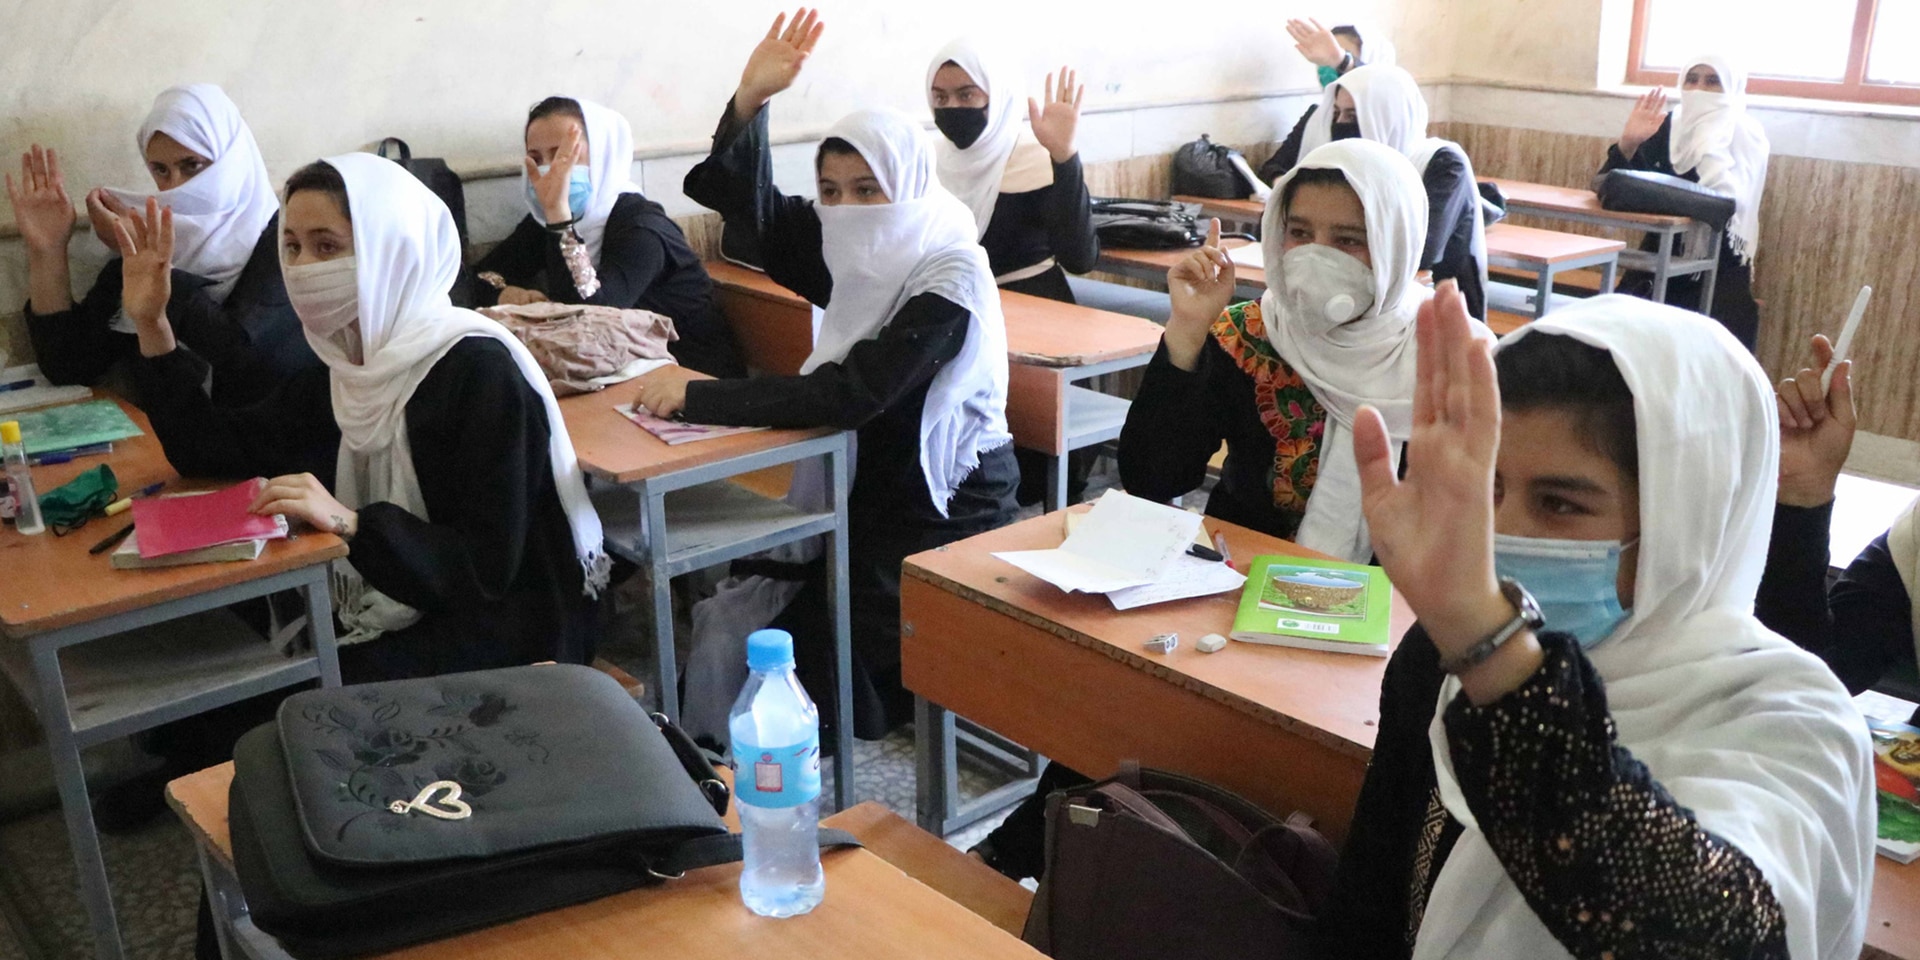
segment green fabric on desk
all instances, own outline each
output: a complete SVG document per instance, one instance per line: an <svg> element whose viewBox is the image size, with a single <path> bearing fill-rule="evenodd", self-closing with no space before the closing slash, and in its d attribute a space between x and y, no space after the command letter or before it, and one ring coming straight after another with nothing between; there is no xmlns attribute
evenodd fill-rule
<svg viewBox="0 0 1920 960"><path fill-rule="evenodd" d="M45 522L52 526L74 526L101 512L116 499L118 491L117 478L108 465L101 464L79 475L67 483L40 496L40 506Z"/></svg>

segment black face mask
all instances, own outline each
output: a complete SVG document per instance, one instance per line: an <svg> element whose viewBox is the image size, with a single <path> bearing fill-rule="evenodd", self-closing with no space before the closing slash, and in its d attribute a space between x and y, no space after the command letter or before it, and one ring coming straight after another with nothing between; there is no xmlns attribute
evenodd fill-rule
<svg viewBox="0 0 1920 960"><path fill-rule="evenodd" d="M934 122L937 129L960 149L969 148L984 132L988 123L988 108L949 107L933 109Z"/></svg>
<svg viewBox="0 0 1920 960"><path fill-rule="evenodd" d="M1360 127L1357 122L1345 123L1336 122L1331 125L1331 140L1336 141L1359 138L1361 134Z"/></svg>

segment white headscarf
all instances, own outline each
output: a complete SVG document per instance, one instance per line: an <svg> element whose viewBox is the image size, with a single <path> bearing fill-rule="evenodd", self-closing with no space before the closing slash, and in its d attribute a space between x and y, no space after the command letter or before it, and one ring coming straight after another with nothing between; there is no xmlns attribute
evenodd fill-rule
<svg viewBox="0 0 1920 960"><path fill-rule="evenodd" d="M1427 135L1431 111L1413 75L1398 66L1371 62L1346 74L1323 91L1320 105L1303 133L1301 147L1302 157L1330 141L1337 92L1344 87L1354 100L1361 138L1385 144L1405 155L1424 179L1428 165L1440 151L1447 150L1458 156L1464 167L1463 175L1474 190L1471 250L1484 288L1487 282L1488 261L1484 212L1479 201L1476 175L1469 155L1456 143Z"/></svg>
<svg viewBox="0 0 1920 960"><path fill-rule="evenodd" d="M130 207L142 208L150 195L173 210L175 233L174 268L214 281L209 291L216 303L224 303L280 205L254 137L233 101L215 84L194 84L167 88L157 98L137 132L136 147L142 156L155 133L163 133L212 163L191 179L172 189L160 192L106 188L109 193Z"/></svg>
<svg viewBox="0 0 1920 960"><path fill-rule="evenodd" d="M851 143L868 163L891 203L815 205L822 227L823 257L833 279L832 297L821 318L814 349L801 369L802 374L844 359L857 342L874 338L910 299L924 293L934 293L967 309L972 319L961 353L936 373L927 392L920 430L920 461L936 509L945 517L952 494L978 464L981 454L1011 441L1005 414L1009 369L1000 297L969 210L935 181L932 153L920 124L897 112L874 110L853 113L835 124L826 135Z"/></svg>
<svg viewBox="0 0 1920 960"><path fill-rule="evenodd" d="M1320 324L1296 318L1287 294L1283 243L1264 244L1268 290L1260 301L1267 337L1281 357L1299 374L1327 412L1327 427L1321 443L1318 475L1295 539L1299 544L1351 562L1367 563L1374 552L1364 515L1352 437L1354 417L1363 403L1380 410L1394 444L1394 457L1411 434L1416 365L1415 321L1419 308L1431 295L1416 279L1429 214L1425 190L1408 160L1388 147L1368 140L1346 140L1320 147L1276 183L1263 218L1263 237L1284 238L1287 188L1303 169L1339 170L1362 202L1374 282L1374 303L1362 317L1323 332ZM1474 324L1478 333L1491 339L1491 333Z"/></svg>
<svg viewBox="0 0 1920 960"><path fill-rule="evenodd" d="M600 521L588 498L567 428L546 377L525 347L502 326L472 311L453 307L448 296L461 265L461 248L452 216L438 197L400 166L371 154L355 153L325 159L346 181L358 278L360 363L353 362L342 344L353 328L329 338L306 335L311 347L330 369L333 412L342 434L334 494L351 509L386 501L428 521L408 438L405 408L418 385L449 350L466 337L489 338L507 347L527 384L542 398L549 431L548 451L555 487L568 519L588 596L597 596L610 574ZM335 570L343 589L336 611L349 632L342 642L363 641L417 622L420 614L366 585L345 560ZM463 415L485 416L487 411L466 411Z"/></svg>
<svg viewBox="0 0 1920 960"><path fill-rule="evenodd" d="M986 129L975 142L963 150L944 137L937 138L938 173L941 184L972 210L979 235L985 234L1001 192L1019 193L1037 190L1052 184L1051 158L1026 127L1026 95L1016 70L988 54L986 47L970 39L955 39L937 53L927 69L926 88L931 108L933 76L949 61L960 67L988 96Z"/></svg>
<svg viewBox="0 0 1920 960"><path fill-rule="evenodd" d="M1702 186L1734 196L1735 212L1728 229L1729 241L1742 263L1750 263L1759 243L1760 215L1771 144L1762 126L1746 110L1747 73L1724 55L1706 55L1689 60L1689 65L1711 66L1720 77L1724 93L1703 90L1681 91L1670 134L1670 163L1678 173L1696 172Z"/></svg>
<svg viewBox="0 0 1920 960"><path fill-rule="evenodd" d="M1346 23L1359 35L1362 49L1358 59L1360 65L1377 65L1392 66L1397 65L1397 49L1386 33L1384 29L1377 29L1375 24L1360 22Z"/></svg>
<svg viewBox="0 0 1920 960"><path fill-rule="evenodd" d="M1864 720L1824 663L1762 626L1750 613L1769 546L1780 441L1772 391L1756 361L1723 327L1697 314L1616 294L1560 310L1508 336L1502 347L1525 337L1558 334L1609 350L1635 398L1641 531L1633 609L1626 623L1587 655L1604 683L1617 739L1703 828L1736 847L1760 868L1784 914L1790 956L1797 960L1852 960L1860 954L1869 900L1876 829L1875 794ZM1447 680L1430 731L1443 801L1465 829L1435 880L1413 957L1568 957L1509 879L1468 809L1454 777L1442 714L1461 686Z"/></svg>
<svg viewBox="0 0 1920 960"><path fill-rule="evenodd" d="M570 97L580 108L585 119L584 130L589 177L592 193L586 211L572 211L578 220L573 228L587 248L592 262L598 267L608 219L614 206L623 194L642 194L642 189L630 179L634 155L633 135L629 121L616 111L580 97ZM527 191L522 191L536 220L544 220L544 211L536 207ZM524 164L522 170L523 186L528 186Z"/></svg>

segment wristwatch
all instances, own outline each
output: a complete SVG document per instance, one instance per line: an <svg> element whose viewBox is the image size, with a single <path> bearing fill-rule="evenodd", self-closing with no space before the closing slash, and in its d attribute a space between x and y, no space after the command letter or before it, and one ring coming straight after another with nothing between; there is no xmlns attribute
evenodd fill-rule
<svg viewBox="0 0 1920 960"><path fill-rule="evenodd" d="M1530 593L1516 580L1504 577L1499 580L1500 593L1513 605L1516 612L1514 618L1488 636L1461 653L1441 660L1439 666L1446 674L1457 675L1469 670L1487 660L1507 641L1524 629L1540 630L1544 625L1544 618L1537 603Z"/></svg>

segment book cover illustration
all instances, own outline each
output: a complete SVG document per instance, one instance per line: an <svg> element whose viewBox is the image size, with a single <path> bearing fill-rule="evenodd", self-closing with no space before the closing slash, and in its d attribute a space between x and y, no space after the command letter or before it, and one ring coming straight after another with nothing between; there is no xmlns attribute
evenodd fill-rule
<svg viewBox="0 0 1920 960"><path fill-rule="evenodd" d="M1920 858L1920 728L1869 718L1869 726L1873 753L1878 806L1877 850L1881 854L1903 864Z"/></svg>

